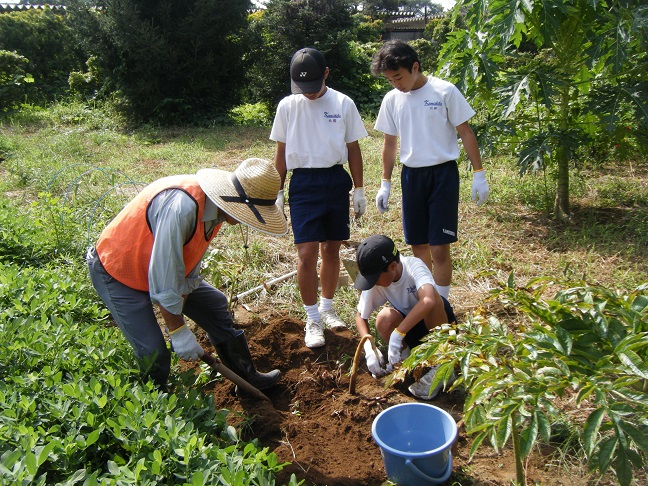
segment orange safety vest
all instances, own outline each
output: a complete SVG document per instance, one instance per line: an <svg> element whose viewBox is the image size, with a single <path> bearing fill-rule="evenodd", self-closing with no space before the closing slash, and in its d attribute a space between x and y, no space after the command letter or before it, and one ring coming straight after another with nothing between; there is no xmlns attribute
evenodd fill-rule
<svg viewBox="0 0 648 486"><path fill-rule="evenodd" d="M193 233L183 246L183 259L187 276L201 260L211 241L216 235L222 224L216 226L209 237L205 238L205 226L202 220L206 199L206 195L199 185L195 175L181 175L162 178L146 186L109 224L102 232L96 245L97 254L106 271L115 279L133 289L144 291L149 291L148 274L154 238L146 215L151 202L158 194L167 189L178 189L183 191L195 201L197 206L196 223Z"/></svg>

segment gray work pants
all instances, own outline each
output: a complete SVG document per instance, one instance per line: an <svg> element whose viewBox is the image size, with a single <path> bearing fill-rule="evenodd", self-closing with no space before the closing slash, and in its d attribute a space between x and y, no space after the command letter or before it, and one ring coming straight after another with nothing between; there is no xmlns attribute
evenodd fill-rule
<svg viewBox="0 0 648 486"><path fill-rule="evenodd" d="M148 292L135 290L117 281L106 272L98 257L94 248L89 248L86 259L93 285L115 321L132 347L139 362L145 373L151 376L158 385L164 385L167 381L170 371L170 352L159 324L154 314L152 301ZM233 328L233 320L228 310L227 297L217 289L203 281L185 300L183 314L191 319L200 327L205 330L213 346L226 342L242 332Z"/></svg>

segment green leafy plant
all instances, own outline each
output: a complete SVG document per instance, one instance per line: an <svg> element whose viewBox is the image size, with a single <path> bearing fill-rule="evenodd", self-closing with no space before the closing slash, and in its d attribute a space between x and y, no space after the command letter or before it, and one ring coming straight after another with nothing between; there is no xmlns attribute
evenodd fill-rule
<svg viewBox="0 0 648 486"><path fill-rule="evenodd" d="M243 126L256 126L267 127L272 125L273 117L267 105L261 102L256 103L248 103L232 108L229 113L229 116L235 124Z"/></svg>
<svg viewBox="0 0 648 486"><path fill-rule="evenodd" d="M211 396L202 394L196 385L199 381L193 373L174 373L168 392L158 390L151 381L143 381L130 347L119 330L107 322L108 313L90 285L79 254L74 258L52 258L51 251L62 241L37 229L60 223L55 217L59 201L47 196L42 208L37 204L22 213L8 202L0 215L0 333L0 385L0 484L209 484L220 483L236 485L274 484L274 475L284 467L275 454L253 442L244 442L227 422L228 410L216 410ZM36 224L41 215L46 221ZM290 485L298 484L293 476Z"/></svg>
<svg viewBox="0 0 648 486"><path fill-rule="evenodd" d="M24 85L27 83L33 83L34 79L32 75L26 72L29 60L18 53L0 49L0 112L15 108L23 98L25 94Z"/></svg>
<svg viewBox="0 0 648 486"><path fill-rule="evenodd" d="M548 278L536 278L523 288L515 288L512 274L508 282L492 293L518 321L507 324L494 317L472 316L467 322L456 326L445 325L431 333L425 342L414 350L396 377L401 377L405 370L417 370L421 365L440 364L431 388L448 381L456 367L461 371L451 388L464 387L468 393L464 406L466 431L474 435L471 456L487 439L496 450L512 441L516 459L517 484L526 484L523 462L538 441L549 443L552 439L552 424L565 421L576 430L591 468L602 475L612 466L621 485L630 485L633 468L643 468L648 452L648 284L626 293L578 282L559 282L566 289L558 292L552 300L543 296L556 282ZM583 410L590 410L583 421Z"/></svg>
<svg viewBox="0 0 648 486"><path fill-rule="evenodd" d="M465 28L457 28L450 34L442 52L444 73L478 100L489 118L481 131L482 138L494 137L498 144L511 143L517 150L521 174L554 166L556 179L555 217L566 220L571 216L569 201L570 164L583 156L582 147L599 147L597 140L608 140L610 150L615 145L627 147L630 133L635 147L645 151L648 146L646 132L648 117L646 71L640 68L646 61L646 7L641 1L613 2L595 2L588 0L563 0L519 2L515 0L494 0L489 2L462 0L455 5L454 19L465 23Z"/></svg>

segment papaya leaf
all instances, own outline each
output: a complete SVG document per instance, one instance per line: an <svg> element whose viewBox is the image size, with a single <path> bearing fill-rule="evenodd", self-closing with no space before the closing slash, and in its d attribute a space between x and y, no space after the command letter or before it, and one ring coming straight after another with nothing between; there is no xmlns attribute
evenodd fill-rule
<svg viewBox="0 0 648 486"><path fill-rule="evenodd" d="M612 436L600 442L599 446L598 455L598 468L600 473L603 474L607 471L614 458L614 453L618 444L618 440L616 436Z"/></svg>
<svg viewBox="0 0 648 486"><path fill-rule="evenodd" d="M585 450L588 457L591 456L597 444L598 435L600 426L605 414L605 408L598 408L587 417L583 432L583 438Z"/></svg>
<svg viewBox="0 0 648 486"><path fill-rule="evenodd" d="M527 457L534 445L536 441L538 434L538 422L537 413L534 413L532 417L530 422L527 427L523 428L520 434L520 452L521 458Z"/></svg>

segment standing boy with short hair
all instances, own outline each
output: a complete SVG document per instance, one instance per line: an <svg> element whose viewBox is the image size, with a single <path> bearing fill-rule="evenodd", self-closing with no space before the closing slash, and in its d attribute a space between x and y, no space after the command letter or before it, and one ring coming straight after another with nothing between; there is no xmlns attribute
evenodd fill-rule
<svg viewBox="0 0 648 486"><path fill-rule="evenodd" d="M291 89L293 94L282 99L278 106L270 136L277 144L274 163L281 177L281 189L278 194L277 203L283 210L284 198L283 188L287 171L292 171L289 192L290 216L298 254L297 281L306 314L305 343L309 349L325 345L324 326L332 328L345 326L332 307L334 295L338 282L340 263L339 252L342 242L350 237L349 192L353 186L353 206L357 218L367 209L363 186L363 160L358 140L368 135L354 102L347 96L326 86L325 81L330 72L324 57L317 49L303 48L294 53L290 65ZM318 307L318 284L317 263L321 252L320 279L323 296ZM344 164L348 161L350 174L344 169Z"/></svg>
<svg viewBox="0 0 648 486"><path fill-rule="evenodd" d="M452 274L450 244L457 241L459 191L459 174L456 160L459 156L458 133L473 169L472 199L480 206L487 200L489 192L476 138L468 122L475 113L458 89L449 82L424 74L416 51L404 41L394 40L385 43L374 56L371 67L372 74L384 76L394 88L384 97L374 128L384 133L382 156L382 182L376 198L377 209L382 213L387 212L391 178L395 163L400 136L400 161L403 165L401 176L403 228L406 242L411 246L414 255L422 260L433 272L437 290L445 299L449 296Z"/></svg>
<svg viewBox="0 0 648 486"><path fill-rule="evenodd" d="M431 329L445 323L452 323L456 321L453 310L448 301L436 291L432 274L423 261L415 257L401 257L393 241L385 235L373 235L362 241L357 250L357 261L359 273L353 285L362 291L357 308L356 327L361 337L370 334L368 320L374 311L388 302L390 305L382 308L376 318L376 330L382 339L389 344L388 363L390 367L396 365L409 356L411 349L419 345L422 339ZM441 384L430 394L430 387L437 367L433 367L430 371L409 387L410 392L419 398L428 399L434 398L441 388ZM386 374L384 359L379 350L377 358L370 342L365 342L365 356L369 370L375 378Z"/></svg>

